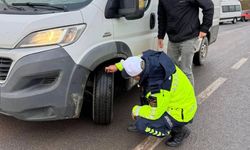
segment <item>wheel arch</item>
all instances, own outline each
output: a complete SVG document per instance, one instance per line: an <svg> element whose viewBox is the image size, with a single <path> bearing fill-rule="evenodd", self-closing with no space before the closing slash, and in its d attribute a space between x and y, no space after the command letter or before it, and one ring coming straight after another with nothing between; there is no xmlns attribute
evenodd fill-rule
<svg viewBox="0 0 250 150"><path fill-rule="evenodd" d="M87 82L85 87L84 88L83 100L83 104L81 108L81 115L83 115L85 110L92 101L93 99L91 98L93 95L90 98L89 96L94 93L91 91L94 81L95 73L96 73L101 70L99 69L104 69L105 66L119 62L121 59L125 59L130 56L132 56L132 52L128 45L122 42L109 42L111 43L106 43L97 47L93 48L86 56L80 61L80 65L81 65L90 70L90 72L87 76ZM120 75L118 72L115 76L119 76L120 79ZM89 113L91 112L86 112Z"/></svg>
<svg viewBox="0 0 250 150"><path fill-rule="evenodd" d="M132 53L128 45L122 42L109 42L111 43L106 43L97 47L94 48L87 53L84 58L80 61L80 65L84 66L84 67L89 69L89 70L93 71L101 65L112 60L114 60L118 58L125 59L130 56L132 56Z"/></svg>

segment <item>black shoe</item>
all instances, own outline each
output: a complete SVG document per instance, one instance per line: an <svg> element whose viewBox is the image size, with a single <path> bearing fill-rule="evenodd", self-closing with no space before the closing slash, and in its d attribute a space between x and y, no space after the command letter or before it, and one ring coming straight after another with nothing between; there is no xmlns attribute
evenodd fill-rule
<svg viewBox="0 0 250 150"><path fill-rule="evenodd" d="M173 129L171 133L172 137L165 142L166 145L171 147L175 147L180 146L183 140L189 136L191 131L186 127L184 126L181 128L177 128Z"/></svg>
<svg viewBox="0 0 250 150"><path fill-rule="evenodd" d="M136 127L135 122L134 123L130 123L127 129L129 132L138 132L138 131Z"/></svg>

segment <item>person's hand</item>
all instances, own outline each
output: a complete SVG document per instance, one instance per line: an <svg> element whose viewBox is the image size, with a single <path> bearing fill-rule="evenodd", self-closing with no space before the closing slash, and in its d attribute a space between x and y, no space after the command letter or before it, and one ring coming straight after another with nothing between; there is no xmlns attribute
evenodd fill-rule
<svg viewBox="0 0 250 150"><path fill-rule="evenodd" d="M157 49L162 49L164 46L164 40L162 39L158 39L157 45Z"/></svg>
<svg viewBox="0 0 250 150"><path fill-rule="evenodd" d="M207 33L203 32L200 32L199 34L199 38L203 38L206 37Z"/></svg>
<svg viewBox="0 0 250 150"><path fill-rule="evenodd" d="M105 67L105 72L108 73L114 73L118 70L116 66L115 65L111 65L107 67Z"/></svg>
<svg viewBox="0 0 250 150"><path fill-rule="evenodd" d="M133 113L131 114L132 120L136 120L136 117Z"/></svg>

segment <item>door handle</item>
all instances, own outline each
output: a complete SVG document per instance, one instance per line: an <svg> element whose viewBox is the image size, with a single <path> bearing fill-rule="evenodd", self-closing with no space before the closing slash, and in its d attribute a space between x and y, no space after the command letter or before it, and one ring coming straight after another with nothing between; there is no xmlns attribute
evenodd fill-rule
<svg viewBox="0 0 250 150"><path fill-rule="evenodd" d="M150 28L151 30L155 28L156 21L156 17L155 13L151 13L150 16Z"/></svg>

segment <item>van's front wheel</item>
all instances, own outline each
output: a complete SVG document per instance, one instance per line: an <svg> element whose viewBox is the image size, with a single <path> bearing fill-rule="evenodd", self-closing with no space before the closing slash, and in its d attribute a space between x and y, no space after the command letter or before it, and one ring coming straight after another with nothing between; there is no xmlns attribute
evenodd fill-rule
<svg viewBox="0 0 250 150"><path fill-rule="evenodd" d="M199 51L194 54L193 63L198 66L203 65L206 59L208 51L208 40L206 36L202 41L201 46Z"/></svg>
<svg viewBox="0 0 250 150"><path fill-rule="evenodd" d="M110 124L113 118L113 105L114 85L114 74L108 74L104 72L104 69L101 69L103 70L97 72L95 75L94 79L93 96L93 109L92 114L93 120L95 123L102 124Z"/></svg>
<svg viewBox="0 0 250 150"><path fill-rule="evenodd" d="M238 23L237 22L237 18L234 18L232 22L234 24Z"/></svg>

